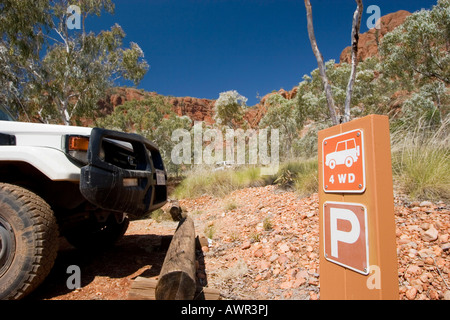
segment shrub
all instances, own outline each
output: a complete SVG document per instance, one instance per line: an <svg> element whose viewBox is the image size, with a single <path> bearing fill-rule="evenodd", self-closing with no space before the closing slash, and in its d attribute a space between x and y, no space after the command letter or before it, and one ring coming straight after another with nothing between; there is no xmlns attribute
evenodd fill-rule
<svg viewBox="0 0 450 320"><path fill-rule="evenodd" d="M288 162L282 165L278 173L275 178L275 183L283 187L293 187L300 195L304 196L308 196L313 193L317 192L318 188L318 176L317 178L318 170L318 161L314 159L309 160L301 160Z"/></svg>
<svg viewBox="0 0 450 320"><path fill-rule="evenodd" d="M233 199L229 201L225 204L224 209L226 211L230 211L235 209L238 208L238 205L234 199Z"/></svg>
<svg viewBox="0 0 450 320"><path fill-rule="evenodd" d="M433 200L444 199L450 199L450 148L438 147L431 145L415 145L393 154L393 170L396 181L399 185L400 189L412 198Z"/></svg>
<svg viewBox="0 0 450 320"><path fill-rule="evenodd" d="M273 226L272 221L269 217L266 217L263 221L263 227L264 231L268 231L272 230Z"/></svg>
<svg viewBox="0 0 450 320"><path fill-rule="evenodd" d="M437 131L431 131L424 127L419 126L416 130L410 132L402 131L397 132L392 136L394 137L392 157L392 163L394 179L400 190L412 198L419 199L437 200L442 199L450 199L450 152L448 131L450 122L448 118ZM403 139L397 138L403 135Z"/></svg>
<svg viewBox="0 0 450 320"><path fill-rule="evenodd" d="M213 171L206 168L201 168L195 169L188 173L186 177L174 191L172 196L179 198L192 198L206 194L214 196L222 197L230 193L235 190L247 187L256 186L261 186L267 184L260 174L259 168L249 167L245 167L237 170L227 170Z"/></svg>

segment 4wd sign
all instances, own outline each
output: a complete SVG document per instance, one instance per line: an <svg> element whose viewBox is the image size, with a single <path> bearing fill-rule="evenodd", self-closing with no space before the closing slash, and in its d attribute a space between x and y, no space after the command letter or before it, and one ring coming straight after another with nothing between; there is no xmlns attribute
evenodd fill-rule
<svg viewBox="0 0 450 320"><path fill-rule="evenodd" d="M323 167L323 187L325 192L330 193L335 193L339 192L346 193L363 193L366 187L365 174L364 145L363 132L360 128L329 137L323 140L322 145Z"/></svg>

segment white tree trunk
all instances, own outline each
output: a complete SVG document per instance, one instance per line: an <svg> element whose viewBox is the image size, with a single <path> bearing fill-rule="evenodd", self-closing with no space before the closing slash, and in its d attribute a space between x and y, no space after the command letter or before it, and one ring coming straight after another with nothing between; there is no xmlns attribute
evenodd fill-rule
<svg viewBox="0 0 450 320"><path fill-rule="evenodd" d="M350 111L351 99L353 91L353 88L356 76L356 71L358 63L358 51L359 33L363 11L363 5L362 0L356 0L357 8L353 15L352 30L351 36L352 46L351 44L352 56L351 61L352 61L350 78L347 86L347 90L344 111L344 122L350 121Z"/></svg>
<svg viewBox="0 0 450 320"><path fill-rule="evenodd" d="M316 39L314 33L313 21L312 14L312 8L309 0L304 0L307 13L307 20L308 32L312 48L317 61L319 70L324 88L326 96L328 107L333 124L336 125L340 122L339 121L336 111L335 103L332 95L331 86L328 80L326 73L325 66L322 55L319 50Z"/></svg>

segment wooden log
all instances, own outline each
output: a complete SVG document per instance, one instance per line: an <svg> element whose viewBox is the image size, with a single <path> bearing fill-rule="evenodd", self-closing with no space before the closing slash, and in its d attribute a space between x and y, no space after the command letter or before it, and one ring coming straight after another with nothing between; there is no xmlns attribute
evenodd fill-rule
<svg viewBox="0 0 450 320"><path fill-rule="evenodd" d="M195 245L195 233L194 222L189 216L181 220L175 232L166 255L160 274L156 290L156 300L193 300L196 288L196 280L195 276L196 268Z"/></svg>
<svg viewBox="0 0 450 320"><path fill-rule="evenodd" d="M195 295L195 300L220 300L220 291L216 289L207 287L199 287L198 285Z"/></svg>
<svg viewBox="0 0 450 320"><path fill-rule="evenodd" d="M175 200L171 202L171 206L170 211L169 211L174 222L175 221L181 221L182 217L183 218L181 206L180 206L178 201L176 200Z"/></svg>
<svg viewBox="0 0 450 320"><path fill-rule="evenodd" d="M157 279L148 278L142 277L137 277L132 283L130 290L128 294L128 300L156 300L155 291L158 281Z"/></svg>
<svg viewBox="0 0 450 320"><path fill-rule="evenodd" d="M155 293L156 288L158 280L153 278L137 277L132 283L127 299L130 300L156 300ZM197 286L196 291L194 296L194 300L220 300L220 291L213 288Z"/></svg>
<svg viewBox="0 0 450 320"><path fill-rule="evenodd" d="M202 236L203 237L196 237L198 238L196 243L197 247L197 250L202 250L203 247L208 247L209 245L208 239L206 237Z"/></svg>

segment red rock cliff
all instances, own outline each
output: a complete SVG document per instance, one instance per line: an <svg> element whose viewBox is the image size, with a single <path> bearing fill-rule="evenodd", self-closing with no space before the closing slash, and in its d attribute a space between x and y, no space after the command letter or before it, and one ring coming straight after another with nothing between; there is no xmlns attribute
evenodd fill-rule
<svg viewBox="0 0 450 320"><path fill-rule="evenodd" d="M388 14L380 18L381 22L380 21L381 28L378 30L372 29L360 35L358 46L358 55L359 61L362 61L369 57L374 56L378 54L378 45L383 37L388 33L392 31L397 27L404 23L406 19L411 13L404 10L400 10L400 11L393 13ZM349 46L343 50L340 56L340 61L341 63L345 62L351 64L351 47Z"/></svg>
<svg viewBox="0 0 450 320"><path fill-rule="evenodd" d="M165 97L173 107L173 111L180 116L187 116L195 121L204 121L209 124L213 124L213 111L215 100L203 99L188 97ZM157 92L146 92L142 90L131 88L124 88L120 87L118 88L114 88L113 92L103 100L99 102L100 109L103 113L108 114L112 112L116 106L118 106L128 101L137 100L139 101L145 99L149 96L156 96Z"/></svg>

